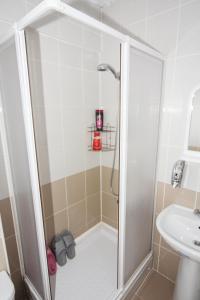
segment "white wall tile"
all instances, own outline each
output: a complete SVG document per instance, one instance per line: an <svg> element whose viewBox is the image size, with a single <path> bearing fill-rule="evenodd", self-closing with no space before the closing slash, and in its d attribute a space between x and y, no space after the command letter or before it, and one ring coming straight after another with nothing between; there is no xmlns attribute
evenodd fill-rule
<svg viewBox="0 0 200 300"><path fill-rule="evenodd" d="M86 29L83 30L83 47L87 49L90 49L97 52L101 49L101 38L100 33L91 29L86 28Z"/></svg>
<svg viewBox="0 0 200 300"><path fill-rule="evenodd" d="M64 134L64 138L65 160L65 169L66 175L74 174L85 170L85 166L86 160L85 155L87 147L86 139L87 129L85 126L85 120L84 111L80 109L67 109L63 110Z"/></svg>
<svg viewBox="0 0 200 300"><path fill-rule="evenodd" d="M147 0L115 0L112 5L107 7L104 7L103 12L103 21L104 21L108 24L115 27L117 29L119 29L119 25L123 26L121 27L126 27L126 25L145 19L147 11Z"/></svg>
<svg viewBox="0 0 200 300"><path fill-rule="evenodd" d="M51 105L58 106L60 103L60 94L59 83L60 85L59 78L59 67L53 64L46 63L42 63L42 71L41 69L42 75L42 83L43 95L43 99L44 105Z"/></svg>
<svg viewBox="0 0 200 300"><path fill-rule="evenodd" d="M83 57L83 68L86 70L96 71L97 70L97 66L99 63L99 54L96 52L88 50L84 50Z"/></svg>
<svg viewBox="0 0 200 300"><path fill-rule="evenodd" d="M149 16L160 13L167 10L172 9L176 7L178 7L179 1L180 0L149 0L148 7Z"/></svg>
<svg viewBox="0 0 200 300"><path fill-rule="evenodd" d="M121 71L120 70L120 44L118 40L109 36L110 35L104 34L102 38L102 47L101 58L101 62L108 63L114 67L117 72Z"/></svg>
<svg viewBox="0 0 200 300"><path fill-rule="evenodd" d="M13 1L15 0L7 0L5 1L1 1L0 6L0 19L3 20L7 21L12 22L19 20L25 13L25 1L23 0Z"/></svg>
<svg viewBox="0 0 200 300"><path fill-rule="evenodd" d="M176 70L174 88L174 94L177 100L176 100L178 104L179 104L186 109L188 108L189 102L194 91L200 84L200 55L196 55L198 56L190 56L183 58L177 59L176 66Z"/></svg>
<svg viewBox="0 0 200 300"><path fill-rule="evenodd" d="M159 145L166 146L170 145L169 144L170 133L171 119L171 115L169 109L165 108L163 108L161 114L160 126L159 137Z"/></svg>
<svg viewBox="0 0 200 300"><path fill-rule="evenodd" d="M181 4L184 5L190 2L195 1L193 0L181 0Z"/></svg>
<svg viewBox="0 0 200 300"><path fill-rule="evenodd" d="M39 167L39 171L40 181L42 185L62 178L66 175L65 168L65 156L64 149L59 147L49 148L41 146L37 147L37 151L39 163L38 165Z"/></svg>
<svg viewBox="0 0 200 300"><path fill-rule="evenodd" d="M166 182L167 182L166 179L167 170L168 162L168 146L159 144L158 154L157 171L156 175L157 177L157 181Z"/></svg>
<svg viewBox="0 0 200 300"><path fill-rule="evenodd" d="M82 46L83 41L82 32L82 25L77 22L76 22L65 16L62 16L60 20L59 25L60 39L61 39L67 42L68 43L73 44L78 46Z"/></svg>
<svg viewBox="0 0 200 300"><path fill-rule="evenodd" d="M121 0L121 10L120 12L121 24L125 25L131 23L141 20L145 19L146 15L147 7L147 0Z"/></svg>
<svg viewBox="0 0 200 300"><path fill-rule="evenodd" d="M171 110L171 124L169 132L169 145L172 146L181 147L183 150L185 140L186 126L187 114L187 110L180 108L182 107L178 107Z"/></svg>
<svg viewBox="0 0 200 300"><path fill-rule="evenodd" d="M73 1L67 0L63 0L63 2L65 2L75 8L79 10L84 13L85 13L94 18L98 20L100 19L100 16L99 7L94 6L96 5L91 5L85 1L79 0Z"/></svg>
<svg viewBox="0 0 200 300"><path fill-rule="evenodd" d="M119 81L116 80L112 74L113 73L107 72L103 72L101 76L102 79L100 80L102 81L101 86L101 102L102 106L106 109L113 109L113 108L117 109L119 102L119 92L120 86Z"/></svg>
<svg viewBox="0 0 200 300"><path fill-rule="evenodd" d="M41 0L27 0L28 3L33 5L37 5L41 2L43 1Z"/></svg>
<svg viewBox="0 0 200 300"><path fill-rule="evenodd" d="M100 165L100 152L90 151L86 150L86 169L90 169Z"/></svg>
<svg viewBox="0 0 200 300"><path fill-rule="evenodd" d="M196 191L199 191L200 175L200 168L199 164L194 163L190 162L187 162L185 166L184 175L182 185L184 188Z"/></svg>
<svg viewBox="0 0 200 300"><path fill-rule="evenodd" d="M45 18L43 19L41 23L37 24L36 25L36 29L40 32L49 36L53 38L59 38L59 30L60 18L60 14L56 13L52 13L54 14L49 15Z"/></svg>
<svg viewBox="0 0 200 300"><path fill-rule="evenodd" d="M86 108L90 108L94 109L95 107L98 108L99 104L99 73L96 69L96 71L84 71L83 75L84 83L84 96Z"/></svg>
<svg viewBox="0 0 200 300"><path fill-rule="evenodd" d="M59 78L59 68L57 65L49 63L37 61L29 60L30 69L31 85L32 103L34 106L53 105L55 106L60 105L60 94L59 83L60 85Z"/></svg>
<svg viewBox="0 0 200 300"><path fill-rule="evenodd" d="M39 37L39 45L40 49L39 54L37 51L38 58L36 55L36 58L40 59L44 62L46 61L48 62L57 64L58 62L58 42L54 39L40 34Z"/></svg>
<svg viewBox="0 0 200 300"><path fill-rule="evenodd" d="M35 59L37 60L41 60L44 62L58 63L58 42L54 39L39 33L34 30L30 29L26 31L26 36L28 43L28 52L29 58Z"/></svg>
<svg viewBox="0 0 200 300"><path fill-rule="evenodd" d="M163 109L169 109L176 103L176 99L174 93L174 87L175 81L174 83L175 78L176 66L176 57L171 58L173 59L167 59L165 62L165 69L163 89L164 94L163 99Z"/></svg>
<svg viewBox="0 0 200 300"><path fill-rule="evenodd" d="M159 15L148 19L148 42L162 53L169 56L170 55L174 55L174 53L176 49L177 35L178 23L178 9L175 9L168 12Z"/></svg>
<svg viewBox="0 0 200 300"><path fill-rule="evenodd" d="M10 30L12 26L11 24L4 21L1 21L0 19L0 35L3 35L7 33L9 29Z"/></svg>
<svg viewBox="0 0 200 300"><path fill-rule="evenodd" d="M103 22L104 22L109 25L113 25L117 24L117 27L120 27L121 21L121 10L122 6L121 4L121 0L115 0L112 5L104 8L102 12L103 14L102 18Z"/></svg>
<svg viewBox="0 0 200 300"><path fill-rule="evenodd" d="M84 104L83 99L83 90L82 75L82 71L83 70L74 68L68 67L60 67L60 82L61 92L62 106L66 108L67 107L83 107Z"/></svg>
<svg viewBox="0 0 200 300"><path fill-rule="evenodd" d="M200 55L200 38L199 40L200 32L200 4L199 0L189 3L188 5L182 6L181 11L181 18L179 34L179 36L178 55L186 55L195 53L199 53Z"/></svg>
<svg viewBox="0 0 200 300"><path fill-rule="evenodd" d="M128 26L127 24L127 29L132 35L140 38L141 39L145 40L146 36L146 21L140 21L138 22L129 24Z"/></svg>
<svg viewBox="0 0 200 300"><path fill-rule="evenodd" d="M45 121L44 119L46 126L46 135L48 147L49 149L53 149L54 147L58 148L62 148L64 146L63 141L62 121L61 111L59 106L47 106L45 109Z"/></svg>
<svg viewBox="0 0 200 300"><path fill-rule="evenodd" d="M61 65L74 67L81 68L82 60L82 52L81 48L75 46L60 42L60 63Z"/></svg>

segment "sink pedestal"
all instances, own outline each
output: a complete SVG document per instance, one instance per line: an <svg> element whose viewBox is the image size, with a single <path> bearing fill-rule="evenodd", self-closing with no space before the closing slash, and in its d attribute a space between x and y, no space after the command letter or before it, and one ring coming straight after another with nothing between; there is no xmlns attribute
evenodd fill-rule
<svg viewBox="0 0 200 300"><path fill-rule="evenodd" d="M183 256L181 256L176 282L173 300L200 300L200 265L199 263L194 261L187 257Z"/></svg>

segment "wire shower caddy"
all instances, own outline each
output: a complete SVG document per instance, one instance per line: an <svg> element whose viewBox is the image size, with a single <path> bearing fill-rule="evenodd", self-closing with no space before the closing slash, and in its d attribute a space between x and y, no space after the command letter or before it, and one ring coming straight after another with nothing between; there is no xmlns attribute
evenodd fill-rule
<svg viewBox="0 0 200 300"><path fill-rule="evenodd" d="M103 130L99 131L101 135L102 145L102 149L98 151L106 152L113 151L115 150L115 143L116 127L113 126L108 123L107 124L103 126ZM90 136L89 138L88 151L93 151L95 152L99 150L93 150L93 136L95 131L96 133L97 129L95 124L90 124L92 125L88 127L88 132Z"/></svg>

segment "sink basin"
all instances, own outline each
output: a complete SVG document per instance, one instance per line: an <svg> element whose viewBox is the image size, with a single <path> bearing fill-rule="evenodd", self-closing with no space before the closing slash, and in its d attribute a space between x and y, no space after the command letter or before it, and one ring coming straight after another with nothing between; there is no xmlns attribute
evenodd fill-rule
<svg viewBox="0 0 200 300"><path fill-rule="evenodd" d="M200 263L200 216L195 215L192 209L186 208L182 206L176 205L170 205L165 209L161 212L156 221L157 228L161 235L169 245L177 251L184 255L189 257L194 260Z"/></svg>
<svg viewBox="0 0 200 300"><path fill-rule="evenodd" d="M200 216L194 214L192 209L189 209L182 206L176 205L171 205L162 211L157 218L156 222L157 228L161 235L170 246L181 254L174 293L173 300L200 300L200 286L199 282L200 274Z"/></svg>

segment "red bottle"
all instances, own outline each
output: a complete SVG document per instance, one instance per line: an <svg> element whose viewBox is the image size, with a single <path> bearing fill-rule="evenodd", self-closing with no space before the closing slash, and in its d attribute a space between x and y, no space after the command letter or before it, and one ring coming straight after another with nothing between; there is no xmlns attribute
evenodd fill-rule
<svg viewBox="0 0 200 300"><path fill-rule="evenodd" d="M93 149L94 151L98 151L102 150L102 144L100 132L96 131L94 132L93 143Z"/></svg>

